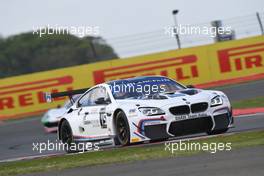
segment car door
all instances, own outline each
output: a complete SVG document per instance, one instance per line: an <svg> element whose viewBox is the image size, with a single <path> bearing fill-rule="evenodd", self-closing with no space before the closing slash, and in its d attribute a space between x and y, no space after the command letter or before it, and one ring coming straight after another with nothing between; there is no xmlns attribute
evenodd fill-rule
<svg viewBox="0 0 264 176"><path fill-rule="evenodd" d="M78 117L82 119L82 122L80 126L83 135L89 136L98 137L106 136L107 134L106 113L105 112L106 106L110 103L108 97L109 97L104 87L95 87L84 95L79 101L78 104L79 108L78 113Z"/></svg>

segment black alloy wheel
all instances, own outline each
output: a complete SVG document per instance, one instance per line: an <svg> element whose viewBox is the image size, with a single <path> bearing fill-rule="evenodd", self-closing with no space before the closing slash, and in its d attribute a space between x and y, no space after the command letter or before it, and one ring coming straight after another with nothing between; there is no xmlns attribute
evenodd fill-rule
<svg viewBox="0 0 264 176"><path fill-rule="evenodd" d="M130 141L130 134L129 125L125 114L123 113L125 112L119 111L121 112L117 112L119 113L117 114L115 123L116 127L116 131L117 135L115 140L115 144L118 145L124 146L129 145Z"/></svg>

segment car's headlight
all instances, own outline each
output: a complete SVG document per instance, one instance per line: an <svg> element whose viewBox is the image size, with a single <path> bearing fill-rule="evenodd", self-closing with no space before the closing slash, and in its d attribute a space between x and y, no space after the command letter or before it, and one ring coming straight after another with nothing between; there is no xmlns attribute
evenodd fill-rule
<svg viewBox="0 0 264 176"><path fill-rule="evenodd" d="M143 108L139 108L139 111L145 115L147 116L160 115L166 114L165 113L162 109L155 107L141 107Z"/></svg>
<svg viewBox="0 0 264 176"><path fill-rule="evenodd" d="M212 99L211 100L211 107L218 106L223 104L223 100L219 95L217 96Z"/></svg>

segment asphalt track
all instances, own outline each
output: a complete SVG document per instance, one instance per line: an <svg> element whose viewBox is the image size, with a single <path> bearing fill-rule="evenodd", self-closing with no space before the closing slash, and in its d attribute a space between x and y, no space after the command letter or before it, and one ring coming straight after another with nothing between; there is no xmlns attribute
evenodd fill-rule
<svg viewBox="0 0 264 176"><path fill-rule="evenodd" d="M260 96L264 96L264 80L260 80L258 81L257 81L245 83L230 85L216 88L212 88L214 89L223 91L229 98L231 102L234 101L238 101L246 99L255 98Z"/></svg>
<svg viewBox="0 0 264 176"><path fill-rule="evenodd" d="M56 134L48 134L44 132L43 128L40 123L40 117L36 117L34 118L25 119L21 120L11 121L0 123L0 161L14 158L31 156L47 154L61 154L65 152L61 151L45 151L44 153L40 153L37 151L33 151L33 143L37 143L51 141L56 141ZM246 83L238 85L228 86L218 88L218 90L224 91L229 97L231 101L237 101L249 98L264 96L264 79L259 81ZM235 118L235 123L236 127L230 130L229 132L236 132L257 129L264 129L264 117L263 113L258 115L241 117ZM197 134L198 136L205 134Z"/></svg>

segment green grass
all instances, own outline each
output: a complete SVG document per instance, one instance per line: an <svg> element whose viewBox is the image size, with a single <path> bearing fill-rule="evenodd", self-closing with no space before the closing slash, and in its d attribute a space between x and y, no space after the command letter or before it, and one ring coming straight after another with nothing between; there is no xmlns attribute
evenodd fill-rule
<svg viewBox="0 0 264 176"><path fill-rule="evenodd" d="M264 96L262 97L260 97L249 99L244 100L240 101L232 102L232 107L235 108L247 108L260 107L264 107Z"/></svg>
<svg viewBox="0 0 264 176"><path fill-rule="evenodd" d="M145 147L139 146L131 147L102 151L71 155L67 155L52 157L43 158L31 160L2 163L0 165L0 176L31 173L38 172L42 172L58 170L83 166L89 166L112 163L121 163L152 159L165 158L183 156L198 154L204 151L181 151L177 150L172 154L169 150L165 151L165 144L158 144L160 145L144 146ZM221 136L198 140L188 142L194 142L205 143L209 144L222 142L223 143L232 143L232 150L243 147L255 146L264 145L264 131L255 131L253 132L246 132L237 134Z"/></svg>

